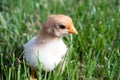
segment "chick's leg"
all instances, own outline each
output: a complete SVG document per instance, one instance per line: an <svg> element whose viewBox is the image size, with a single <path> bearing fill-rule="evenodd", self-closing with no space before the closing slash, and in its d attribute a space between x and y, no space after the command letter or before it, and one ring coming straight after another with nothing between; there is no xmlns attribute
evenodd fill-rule
<svg viewBox="0 0 120 80"><path fill-rule="evenodd" d="M30 72L30 80L38 80L35 78L35 74L37 72L33 69L31 69Z"/></svg>

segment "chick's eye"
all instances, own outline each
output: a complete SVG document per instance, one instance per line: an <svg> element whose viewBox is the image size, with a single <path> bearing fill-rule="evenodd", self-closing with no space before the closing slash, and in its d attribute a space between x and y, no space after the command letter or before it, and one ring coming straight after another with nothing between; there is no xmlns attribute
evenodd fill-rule
<svg viewBox="0 0 120 80"><path fill-rule="evenodd" d="M60 24L59 27L61 29L65 29L65 26Z"/></svg>

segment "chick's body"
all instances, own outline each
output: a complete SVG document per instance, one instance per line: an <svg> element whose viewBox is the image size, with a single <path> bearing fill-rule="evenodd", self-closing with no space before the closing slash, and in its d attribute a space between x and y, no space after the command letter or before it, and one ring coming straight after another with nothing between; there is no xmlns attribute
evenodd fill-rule
<svg viewBox="0 0 120 80"><path fill-rule="evenodd" d="M37 38L35 36L34 38L24 45L25 52L24 57L25 59L29 64L32 68L34 68L39 65L38 61L40 62L40 66L41 64L45 70L53 70L55 66L57 66L60 62L61 61L63 56L66 54L67 48L66 46L61 39L54 39L50 41L47 41L46 43L46 40L44 44L44 42L38 43L36 41Z"/></svg>

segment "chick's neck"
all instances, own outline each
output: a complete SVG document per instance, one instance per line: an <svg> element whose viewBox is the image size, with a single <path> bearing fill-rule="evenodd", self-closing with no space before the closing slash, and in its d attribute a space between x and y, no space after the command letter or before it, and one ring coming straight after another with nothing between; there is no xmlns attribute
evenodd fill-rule
<svg viewBox="0 0 120 80"><path fill-rule="evenodd" d="M40 42L45 43L55 40L58 40L58 42L61 38L62 40L62 37L58 37L48 33L43 30L42 30L37 37L37 42L42 43Z"/></svg>

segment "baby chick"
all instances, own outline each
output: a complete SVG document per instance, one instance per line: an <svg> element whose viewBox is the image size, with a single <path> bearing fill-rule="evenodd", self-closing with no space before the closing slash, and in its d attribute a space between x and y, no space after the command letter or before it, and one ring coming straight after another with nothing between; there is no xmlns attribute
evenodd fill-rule
<svg viewBox="0 0 120 80"><path fill-rule="evenodd" d="M29 41L25 44L24 45L24 53L23 57L30 66L32 70L33 69L34 70L39 64L39 62L42 67L43 65L43 69L49 71L55 70L54 69L62 60L62 59L65 55L67 51L67 47L66 46L62 40L62 37L68 34L77 34L77 33L76 29L75 29L71 18L67 16L62 14L57 14L59 15L50 15L47 19L42 26L42 27L39 34L38 35L34 37Z"/></svg>

